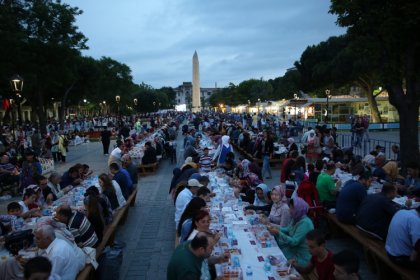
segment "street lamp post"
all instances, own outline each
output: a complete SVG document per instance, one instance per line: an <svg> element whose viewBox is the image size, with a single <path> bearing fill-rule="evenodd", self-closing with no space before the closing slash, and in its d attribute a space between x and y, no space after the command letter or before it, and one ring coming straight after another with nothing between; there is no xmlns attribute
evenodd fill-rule
<svg viewBox="0 0 420 280"><path fill-rule="evenodd" d="M262 99L258 98L258 103L257 112L258 116L260 112L260 106L261 100Z"/></svg>
<svg viewBox="0 0 420 280"><path fill-rule="evenodd" d="M251 103L249 99L247 102L248 102L248 113L250 113L250 107Z"/></svg>
<svg viewBox="0 0 420 280"><path fill-rule="evenodd" d="M297 103L299 99L298 95L296 94L294 94L294 100L295 110L294 109L295 116L295 121L297 121Z"/></svg>
<svg viewBox="0 0 420 280"><path fill-rule="evenodd" d="M137 111L138 99L136 98L134 98L133 101L135 109L136 113Z"/></svg>
<svg viewBox="0 0 420 280"><path fill-rule="evenodd" d="M120 113L120 109L119 105L120 101L120 97L118 94L116 97L115 95L115 99L117 104L117 114L119 117Z"/></svg>
<svg viewBox="0 0 420 280"><path fill-rule="evenodd" d="M155 112L156 110L156 103L157 102L153 101L153 108Z"/></svg>
<svg viewBox="0 0 420 280"><path fill-rule="evenodd" d="M327 105L325 117L325 123L328 123L329 119L329 101L331 98L330 91L331 90L327 89L325 91L327 103Z"/></svg>
<svg viewBox="0 0 420 280"><path fill-rule="evenodd" d="M13 96L16 101L18 110L18 123L20 127L22 124L22 117L21 106L23 86L23 81L22 77L16 74L11 78L10 82L11 90L14 96Z"/></svg>

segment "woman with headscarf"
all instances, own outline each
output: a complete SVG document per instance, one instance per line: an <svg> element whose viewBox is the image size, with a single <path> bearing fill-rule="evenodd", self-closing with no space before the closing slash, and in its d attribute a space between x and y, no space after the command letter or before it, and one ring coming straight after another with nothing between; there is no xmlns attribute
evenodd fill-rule
<svg viewBox="0 0 420 280"><path fill-rule="evenodd" d="M249 205L245 207L245 210L250 210L261 211L265 214L267 215L270 213L272 205L270 198L270 192L267 185L262 183L256 187L255 191L254 200L253 204Z"/></svg>
<svg viewBox="0 0 420 280"><path fill-rule="evenodd" d="M286 191L284 186L280 185L274 187L271 192L271 199L273 203L271 209L270 213L268 217L269 222L284 227L288 226L291 220L290 212L289 211L288 200L286 196Z"/></svg>
<svg viewBox="0 0 420 280"><path fill-rule="evenodd" d="M229 152L233 152L233 148L230 143L230 137L226 135L223 135L221 139L221 145L220 143L214 155L213 160L214 161L218 160L217 161L217 165L223 165L227 156L227 155Z"/></svg>
<svg viewBox="0 0 420 280"><path fill-rule="evenodd" d="M296 143L295 142L294 138L291 137L287 139L288 143L287 148L289 156L291 152L294 151L298 151L298 147Z"/></svg>
<svg viewBox="0 0 420 280"><path fill-rule="evenodd" d="M268 230L273 234L280 248L288 260L295 259L298 265L302 266L306 266L310 260L311 256L306 241L306 234L315 228L311 220L307 215L309 205L301 198L297 197L289 201L289 209L292 220L290 224L286 227L278 227L268 226Z"/></svg>

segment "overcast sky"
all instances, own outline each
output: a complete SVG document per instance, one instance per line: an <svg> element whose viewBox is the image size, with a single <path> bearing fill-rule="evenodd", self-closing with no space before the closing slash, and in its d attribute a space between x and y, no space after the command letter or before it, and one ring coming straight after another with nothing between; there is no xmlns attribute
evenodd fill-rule
<svg viewBox="0 0 420 280"><path fill-rule="evenodd" d="M78 7L85 12L77 18L77 24L88 39L89 50L83 53L96 58L107 56L130 66L135 83L144 82L156 88L167 86L176 87L184 81L192 81L192 57L195 50L199 53L201 87L213 87L217 81L218 88L225 86L232 82L236 84L246 79L257 78L269 79L281 76L293 65L307 46L316 44L333 35L343 34L345 30L336 26L336 18L328 13L330 1L324 0L148 0L63 0L68 4Z"/></svg>

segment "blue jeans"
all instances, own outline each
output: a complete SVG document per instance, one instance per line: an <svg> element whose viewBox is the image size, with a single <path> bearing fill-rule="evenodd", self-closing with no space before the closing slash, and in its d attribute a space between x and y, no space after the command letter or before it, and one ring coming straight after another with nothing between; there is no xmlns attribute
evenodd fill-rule
<svg viewBox="0 0 420 280"><path fill-rule="evenodd" d="M263 155L262 159L263 159L262 174L263 178L264 176L268 171L269 176L267 177L272 177L272 175L270 165L270 156L268 155Z"/></svg>

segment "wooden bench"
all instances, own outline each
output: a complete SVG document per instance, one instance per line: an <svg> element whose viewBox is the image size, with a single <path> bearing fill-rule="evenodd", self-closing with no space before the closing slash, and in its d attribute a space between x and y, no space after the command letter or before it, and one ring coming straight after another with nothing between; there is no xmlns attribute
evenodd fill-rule
<svg viewBox="0 0 420 280"><path fill-rule="evenodd" d="M368 265L372 272L378 275L379 279L384 280L389 279L391 280L402 279L406 280L419 279L419 277L415 270L404 268L392 262L388 257L385 249L385 245L383 241L369 237L355 226L346 224L339 222L335 214L325 213L325 216L329 222L330 228L333 235L338 235L338 229L350 236L362 246Z"/></svg>
<svg viewBox="0 0 420 280"><path fill-rule="evenodd" d="M145 176L150 174L154 174L157 170L158 166L158 162L156 162L154 163L144 165L144 164L139 165L138 169L140 177L141 176Z"/></svg>
<svg viewBox="0 0 420 280"><path fill-rule="evenodd" d="M136 198L137 192L136 188L132 193L127 200L125 205L115 212L113 216L113 220L111 224L107 226L101 242L96 249L96 259L98 260L106 246L113 244L115 237L116 231L119 225L123 225L127 219L129 208L130 206L134 206ZM96 279L95 270L91 264L85 266L85 268L78 273L77 280L85 280Z"/></svg>

